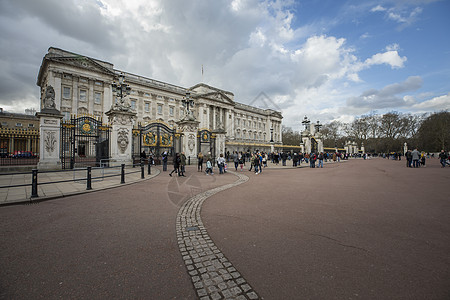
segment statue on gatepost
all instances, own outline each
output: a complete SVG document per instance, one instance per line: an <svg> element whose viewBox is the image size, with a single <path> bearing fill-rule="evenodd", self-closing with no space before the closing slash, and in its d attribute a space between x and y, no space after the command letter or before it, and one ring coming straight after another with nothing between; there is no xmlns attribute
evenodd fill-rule
<svg viewBox="0 0 450 300"><path fill-rule="evenodd" d="M40 121L39 127L40 133L39 161L37 167L41 170L61 169L60 152L60 141L61 119L64 117L56 107L55 98L55 93L54 88L49 84L45 89L45 90L41 104L41 111L36 113L36 115Z"/></svg>
<svg viewBox="0 0 450 300"><path fill-rule="evenodd" d="M197 158L197 154L196 152L198 145L197 137L198 127L201 122L197 121L193 113L190 108L194 106L194 101L192 97L191 99L190 91L186 91L186 94L182 101L182 103L185 108L185 112L183 116L180 121L176 122L177 126L180 131L182 138L181 148L181 152L185 153L186 157L190 158L191 163L196 163Z"/></svg>

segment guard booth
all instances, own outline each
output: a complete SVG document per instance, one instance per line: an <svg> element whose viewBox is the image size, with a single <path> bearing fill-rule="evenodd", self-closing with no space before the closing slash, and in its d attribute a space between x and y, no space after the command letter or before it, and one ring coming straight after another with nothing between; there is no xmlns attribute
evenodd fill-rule
<svg viewBox="0 0 450 300"><path fill-rule="evenodd" d="M132 146L133 160L136 164L140 159L140 155L144 150L148 158L151 155L156 165L162 163L162 154L167 151L168 157L168 162L171 163L176 152L180 152L181 144L180 134L171 126L161 121L155 121L143 126L139 123L137 127L133 129L133 141Z"/></svg>
<svg viewBox="0 0 450 300"><path fill-rule="evenodd" d="M216 159L216 155L215 151L216 147L216 135L212 132L206 129L202 129L204 130L199 130L197 135L198 143L197 142L198 148L198 153L202 152L205 158L208 154L209 151L211 154L212 159L212 163L214 166Z"/></svg>
<svg viewBox="0 0 450 300"><path fill-rule="evenodd" d="M108 126L103 124L101 120L88 116L84 116L78 117L72 116L70 120L61 122L61 153L60 151L62 169L73 169L74 167L97 166L104 166L109 164L110 152L110 134L111 128Z"/></svg>

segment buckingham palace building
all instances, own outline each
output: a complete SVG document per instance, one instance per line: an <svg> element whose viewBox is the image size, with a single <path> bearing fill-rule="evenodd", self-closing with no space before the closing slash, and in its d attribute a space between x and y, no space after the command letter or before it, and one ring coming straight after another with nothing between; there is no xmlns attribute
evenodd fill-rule
<svg viewBox="0 0 450 300"><path fill-rule="evenodd" d="M113 88L115 83L121 75L129 87L129 93L126 97L127 104L135 114L134 126L139 126L155 122L163 123L179 131L178 121L186 115L185 99L188 94L193 104L189 112L198 124L198 130L206 130L223 133L224 138L222 144L218 148L220 153L236 151L269 151L282 144L281 137L282 112L271 109L263 109L240 103L235 101L233 93L202 83L189 87L183 87L115 69L112 63L51 47L43 58L36 83L41 88L41 108L45 97L46 90L50 86L54 89L55 108L63 115L63 121L69 119L74 115L87 115L104 120L108 120L107 113L118 100Z"/></svg>

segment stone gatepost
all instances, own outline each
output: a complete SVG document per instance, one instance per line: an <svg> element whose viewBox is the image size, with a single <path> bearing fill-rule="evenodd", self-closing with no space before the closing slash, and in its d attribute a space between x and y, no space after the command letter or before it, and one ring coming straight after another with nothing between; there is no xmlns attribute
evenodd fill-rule
<svg viewBox="0 0 450 300"><path fill-rule="evenodd" d="M46 87L45 97L41 102L41 112L36 113L36 115L40 121L40 155L37 167L40 170L50 170L61 169L61 160L60 156L61 144L60 134L61 130L61 120L64 116L56 109L55 100L55 93L53 87L50 85Z"/></svg>
<svg viewBox="0 0 450 300"><path fill-rule="evenodd" d="M187 159L190 157L191 164L196 163L197 161L197 157L198 141L197 137L198 127L200 122L192 119L188 120L187 118L177 122L178 130L182 134L181 139L181 152L184 152Z"/></svg>
<svg viewBox="0 0 450 300"><path fill-rule="evenodd" d="M109 123L111 124L110 143L110 165L115 166L123 164L133 164L132 155L132 133L133 123L136 118L136 113L129 110L122 110L113 108L105 113L108 117Z"/></svg>
<svg viewBox="0 0 450 300"><path fill-rule="evenodd" d="M226 135L226 131L221 128L212 132L212 134L214 134L216 139L215 144L216 159L222 154L223 154L225 158L225 147Z"/></svg>
<svg viewBox="0 0 450 300"><path fill-rule="evenodd" d="M60 141L61 121L63 117L56 109L53 111L43 110L40 112L36 113L36 115L40 120L40 154L39 161L37 167L40 170L48 170L61 169L61 160L60 155L61 145Z"/></svg>

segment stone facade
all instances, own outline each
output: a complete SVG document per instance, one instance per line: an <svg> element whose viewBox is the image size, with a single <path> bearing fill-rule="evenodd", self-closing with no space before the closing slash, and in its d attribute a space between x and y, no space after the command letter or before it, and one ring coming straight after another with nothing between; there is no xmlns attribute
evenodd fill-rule
<svg viewBox="0 0 450 300"><path fill-rule="evenodd" d="M117 100L113 94L111 84L117 79L120 74L124 74L126 83L131 86L131 93L126 98L136 116L134 122L146 123L157 120L162 121L176 127L178 122L186 114L182 101L188 91L196 104L190 109L198 124L198 130L207 129L211 131L224 132L224 137L217 145L218 152L232 151L236 150L243 151L259 149L269 151L272 127L274 144L281 144L281 125L282 117L281 112L269 109L262 109L235 102L233 93L226 91L201 83L189 88L182 87L114 69L114 64L51 47L43 59L36 84L41 88L41 107L45 107L45 102L48 85L53 87L55 100L55 109L61 112L65 119L69 119L71 114L79 115L84 114L100 117L107 121L106 114Z"/></svg>

